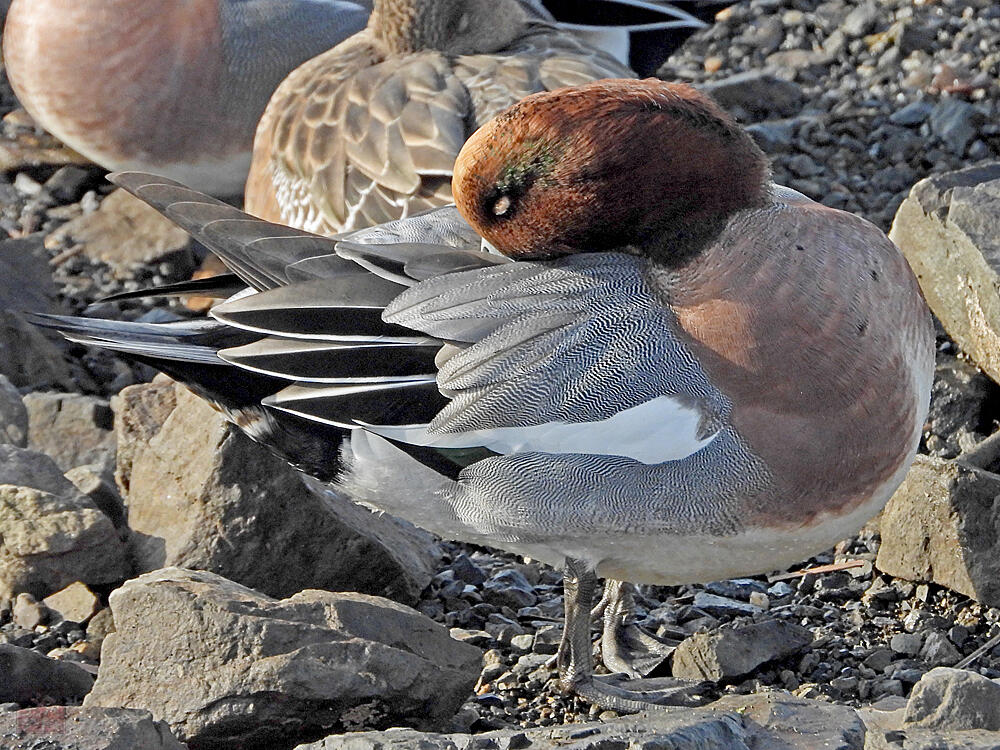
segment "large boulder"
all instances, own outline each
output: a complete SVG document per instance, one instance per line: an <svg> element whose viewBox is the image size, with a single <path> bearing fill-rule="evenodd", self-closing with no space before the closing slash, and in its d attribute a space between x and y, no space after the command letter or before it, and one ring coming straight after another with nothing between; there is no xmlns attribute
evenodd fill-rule
<svg viewBox="0 0 1000 750"><path fill-rule="evenodd" d="M966 353L995 380L1000 381L1000 239L996 229L1000 221L1000 162L993 162L930 177L917 183L897 212L889 237L900 247L914 271L929 305L949 334Z"/></svg>
<svg viewBox="0 0 1000 750"><path fill-rule="evenodd" d="M27 592L42 598L78 580L92 585L115 583L127 577L131 569L126 557L126 548L110 519L66 479L52 460L44 454L7 445L0 445L0 597L10 597L19 592Z"/></svg>
<svg viewBox="0 0 1000 750"><path fill-rule="evenodd" d="M944 667L936 667L922 677L914 687L907 704L903 724L942 730L984 730L1000 732L1000 684L971 671Z"/></svg>
<svg viewBox="0 0 1000 750"><path fill-rule="evenodd" d="M974 598L989 606L1000 607L1000 475L972 465L965 460L949 460L922 455L917 457L906 479L887 504L880 521L882 539L876 562L877 567L885 573L908 580L933 582Z"/></svg>
<svg viewBox="0 0 1000 750"><path fill-rule="evenodd" d="M135 437L131 444L119 445L119 479L128 492L128 523L133 532L133 554L141 571L174 565L209 570L273 596L285 596L305 588L361 591L413 603L433 576L436 545L431 535L386 515L376 515L332 493L313 491L300 473L231 426L210 405L179 385L175 393L155 384L149 387L156 398L139 397L134 386L119 404L118 422L129 426L118 434ZM152 406L160 396L174 407L169 410ZM128 404L138 404L139 414L132 414ZM167 413L161 425L154 425L154 419Z"/></svg>
<svg viewBox="0 0 1000 750"><path fill-rule="evenodd" d="M194 748L280 749L345 728L404 725L426 730L439 729L470 694L480 672L481 651L451 638L445 628L412 609L388 600L355 593L304 591L280 602L211 573L173 568L143 575L111 593L110 602L117 630L105 639L99 678L84 705L144 708L169 724L176 735Z"/></svg>

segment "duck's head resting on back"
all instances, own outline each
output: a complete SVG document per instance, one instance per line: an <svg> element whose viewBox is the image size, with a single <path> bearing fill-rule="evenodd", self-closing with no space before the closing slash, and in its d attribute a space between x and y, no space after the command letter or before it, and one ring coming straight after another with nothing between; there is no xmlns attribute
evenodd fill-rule
<svg viewBox="0 0 1000 750"><path fill-rule="evenodd" d="M522 34L530 17L524 5L517 0L375 0L368 28L391 54L407 54L429 49L452 55L487 53L503 49Z"/></svg>
<svg viewBox="0 0 1000 750"><path fill-rule="evenodd" d="M669 264L679 262L713 239L733 212L765 206L771 198L767 159L745 131L712 100L689 87L650 79L643 81L599 81L572 89L539 93L526 98L476 132L463 147L455 166L452 191L462 215L500 252L519 259L546 258L581 251L595 252L630 249Z"/></svg>

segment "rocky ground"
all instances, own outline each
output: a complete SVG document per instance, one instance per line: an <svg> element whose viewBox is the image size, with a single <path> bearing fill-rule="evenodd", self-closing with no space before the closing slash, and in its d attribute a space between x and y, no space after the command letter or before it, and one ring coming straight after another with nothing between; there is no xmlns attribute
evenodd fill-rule
<svg viewBox="0 0 1000 750"><path fill-rule="evenodd" d="M235 617L270 618L323 643L341 600L306 604L285 598L301 588L348 589L342 571L356 573L374 558L384 573L354 587L407 602L465 643L485 650L482 666L437 729L476 733L615 719L557 690L552 661L561 626L561 576L545 566L479 548L438 542L388 521L372 535L365 521L304 485L165 384L132 388L111 409L107 400L126 386L148 382L154 373L105 353L50 341L23 323L17 310L82 311L107 294L190 277L205 261L203 251L113 191L100 172L33 128L0 85L0 233L1 306L0 378L0 487L35 488L31 501L52 528L4 516L0 577L19 583L0 591L0 650L0 660L46 677L46 689L4 687L8 707L78 703L91 689L103 639L113 627L107 603L112 590L120 634L103 675L86 707L127 705L121 695L142 693L139 685L171 654L197 665L192 685L212 669L192 656L190 631L174 646L186 616L185 596L211 596L222 614L197 621L230 633ZM1000 679L1000 597L995 547L998 452L981 443L999 427L1000 387L968 358L977 343L952 330L961 347L940 329L937 377L918 468L882 521L792 572L699 586L638 588L636 622L679 649L654 673L712 682L696 694L736 710L742 698L775 688L834 706L905 705L914 726L1000 730L1000 699L987 720L926 718L948 700L927 701L941 680ZM730 7L665 65L660 76L702 85L747 125L773 160L775 179L834 207L856 212L887 230L914 182L1000 157L1000 7L984 0L862 3L806 0L755 0ZM177 574L117 589L124 578L168 565L206 568L280 600L232 589L229 583ZM144 300L116 305L123 317L153 321L200 314L199 304ZM391 719L362 701L338 718L341 728L382 728ZM995 525L971 534L946 511L958 496L974 498L973 514ZM199 748L198 732L219 732L219 717L205 715L196 728L168 719L172 730ZM158 718L193 714L173 696L150 696L145 704ZM420 664L434 690L455 682L449 666ZM508 734L486 746L527 747L538 735ZM228 696L253 690L221 676L212 684ZM163 738L163 732L141 716L129 730ZM928 498L947 509L916 528ZM727 719L708 729L750 743ZM959 747L912 734L910 747ZM903 745L895 724L883 733L887 747ZM959 672L921 681L934 667L959 667ZM174 487L178 504L163 508L163 487ZM957 556L965 556L952 570L932 555ZM295 666L306 656L272 645ZM288 499L276 510L262 500L278 494ZM606 735L585 727L573 742ZM62 398L38 395L47 390L87 394ZM69 527L84 543L61 545ZM861 747L846 728L844 747ZM908 550L925 548L926 559L915 560ZM169 467L187 461L184 477ZM209 465L193 457L216 455Z"/></svg>

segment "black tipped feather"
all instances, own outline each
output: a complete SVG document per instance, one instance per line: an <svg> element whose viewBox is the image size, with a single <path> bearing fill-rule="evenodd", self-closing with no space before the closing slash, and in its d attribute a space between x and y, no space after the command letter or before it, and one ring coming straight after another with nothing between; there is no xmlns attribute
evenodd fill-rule
<svg viewBox="0 0 1000 750"><path fill-rule="evenodd" d="M265 406L336 426L351 428L364 424L379 425L404 425L428 423L449 401L439 392L433 378L396 383L383 383L345 386L320 386L308 384L295 384L264 400Z"/></svg>
<svg viewBox="0 0 1000 750"><path fill-rule="evenodd" d="M434 373L436 369L434 361L441 343L429 338L422 344L375 343L371 342L335 343L282 339L269 337L243 346L220 351L219 356L224 360L240 367L286 379L316 382L341 382L359 379L380 379L403 378Z"/></svg>
<svg viewBox="0 0 1000 750"><path fill-rule="evenodd" d="M246 288L246 284L237 274L226 273L211 277L168 284L151 288L119 293L103 298L99 302L112 302L147 298L161 296L184 296L189 295L225 299Z"/></svg>

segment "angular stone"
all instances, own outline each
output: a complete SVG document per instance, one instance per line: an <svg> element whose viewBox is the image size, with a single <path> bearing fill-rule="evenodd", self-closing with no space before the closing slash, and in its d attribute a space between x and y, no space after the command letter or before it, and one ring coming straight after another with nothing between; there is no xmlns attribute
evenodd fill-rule
<svg viewBox="0 0 1000 750"><path fill-rule="evenodd" d="M1000 382L1000 271L1000 237L995 230L1000 218L1000 162L993 162L927 178L917 183L898 210L889 237L900 247L914 271L929 305L951 337L993 379Z"/></svg>
<svg viewBox="0 0 1000 750"><path fill-rule="evenodd" d="M126 266L134 264L155 262L171 255L180 256L193 266L188 234L161 215L157 211L119 188L105 198L97 211L73 219L50 235L49 243L83 244L85 255L108 264Z"/></svg>
<svg viewBox="0 0 1000 750"><path fill-rule="evenodd" d="M960 99L950 98L945 98L935 105L929 116L929 120L931 131L945 142L951 151L958 155L963 155L971 141L975 139L979 126L985 117L970 103Z"/></svg>
<svg viewBox="0 0 1000 750"><path fill-rule="evenodd" d="M701 90L716 100L723 108L730 109L739 107L758 119L770 119L798 114L801 109L805 97L802 89L798 84L779 78L769 73L758 71L748 71L705 83L700 86Z"/></svg>
<svg viewBox="0 0 1000 750"><path fill-rule="evenodd" d="M964 447L980 442L981 438L978 434L984 409L989 408L986 403L997 390L996 384L967 360L939 352L932 387L930 408L925 422L931 435L928 443L929 453L946 459L959 455Z"/></svg>
<svg viewBox="0 0 1000 750"><path fill-rule="evenodd" d="M36 327L31 325L16 310L0 308L0 375L6 376L14 386L19 388L60 387L67 390L76 387L68 366L63 358L61 350Z"/></svg>
<svg viewBox="0 0 1000 750"><path fill-rule="evenodd" d="M909 580L933 582L974 598L990 607L1000 605L1000 475L956 461L920 455L916 459L906 479L887 504L880 521L882 539L875 565L884 573Z"/></svg>
<svg viewBox="0 0 1000 750"><path fill-rule="evenodd" d="M80 623L86 623L95 613L99 607L99 601L96 595L84 584L78 581L43 599L46 607L57 613L65 620Z"/></svg>
<svg viewBox="0 0 1000 750"><path fill-rule="evenodd" d="M65 478L51 459L43 454L10 446L0 445L0 598L24 591L42 598L78 580L91 584L106 584L123 580L131 572L125 554L126 549L110 520L102 513Z"/></svg>
<svg viewBox="0 0 1000 750"><path fill-rule="evenodd" d="M183 387L178 389L175 407L149 442L129 449L130 467L118 473L128 476L128 523L133 532L133 553L140 570L147 571L173 565L209 570L273 596L285 596L305 588L362 591L413 603L433 576L434 544L431 536L386 515L376 515L332 493L319 494L304 482L301 474L225 422L212 407Z"/></svg>
<svg viewBox="0 0 1000 750"><path fill-rule="evenodd" d="M946 667L936 667L926 674L913 688L904 714L904 724L936 729L1000 731L1000 685L974 672Z"/></svg>
<svg viewBox="0 0 1000 750"><path fill-rule="evenodd" d="M50 659L30 649L0 643L0 702L13 702L23 705L77 702L89 692L95 682L90 673L72 662Z"/></svg>
<svg viewBox="0 0 1000 750"><path fill-rule="evenodd" d="M0 714L0 737L17 744L3 747L78 750L186 750L187 746L173 737L165 723L154 721L149 712L119 708L85 708L69 706L49 706Z"/></svg>
<svg viewBox="0 0 1000 750"><path fill-rule="evenodd" d="M724 625L712 632L693 635L681 642L674 651L672 672L674 677L685 679L705 679L714 681L746 674L763 663L795 653L812 642L812 633L808 629L784 620L767 620L759 623L735 623Z"/></svg>
<svg viewBox="0 0 1000 750"><path fill-rule="evenodd" d="M952 666L960 661L962 657L961 653L943 632L935 630L928 632L920 654L921 659L933 666Z"/></svg>
<svg viewBox="0 0 1000 750"><path fill-rule="evenodd" d="M113 430L113 415L107 401L97 397L71 393L51 393L36 392L25 395L24 401L29 417L28 448L50 455L64 473L80 465L97 464L110 470L114 468L116 440Z"/></svg>
<svg viewBox="0 0 1000 750"><path fill-rule="evenodd" d="M0 444L8 444L23 448L27 446L28 424L28 415L19 392L4 375L0 375Z"/></svg>
<svg viewBox="0 0 1000 750"><path fill-rule="evenodd" d="M407 725L429 730L441 727L469 695L480 673L481 650L450 638L445 628L406 606L364 594L303 591L281 602L207 572L171 568L138 577L110 594L117 631L105 639L99 678L84 705L143 708L169 723L176 736L197 748L285 749L338 728Z"/></svg>

